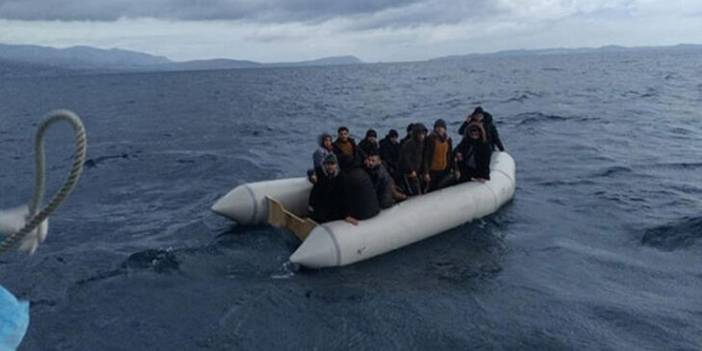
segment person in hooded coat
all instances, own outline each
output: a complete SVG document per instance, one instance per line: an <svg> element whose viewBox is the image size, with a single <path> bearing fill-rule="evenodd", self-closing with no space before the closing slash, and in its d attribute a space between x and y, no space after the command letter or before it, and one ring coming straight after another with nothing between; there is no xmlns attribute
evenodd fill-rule
<svg viewBox="0 0 702 351"><path fill-rule="evenodd" d="M440 189L446 186L452 177L453 160L452 153L453 148L451 139L447 134L447 127L446 123L443 119L439 119L435 122L433 132L426 138L424 154L424 179L428 184L427 190L432 191Z"/></svg>
<svg viewBox="0 0 702 351"><path fill-rule="evenodd" d="M316 180L310 193L308 204L308 210L312 219L320 223L343 219L344 217L344 206L342 202L344 197L342 185L342 179L336 156L332 153L329 153L322 162L322 166L316 169Z"/></svg>
<svg viewBox="0 0 702 351"><path fill-rule="evenodd" d="M395 181L398 182L398 166L400 149L399 136L398 132L392 128L385 137L385 138L380 141L379 154L385 168Z"/></svg>
<svg viewBox="0 0 702 351"><path fill-rule="evenodd" d="M405 141L401 146L399 160L399 169L402 179L401 185L404 189L406 194L411 196L423 194L425 192L421 177L425 173L424 168L424 148L427 129L422 123L415 123L412 129L411 138Z"/></svg>
<svg viewBox="0 0 702 351"><path fill-rule="evenodd" d="M454 151L456 163L459 173L459 182L474 181L484 182L490 179L490 164L492 149L487 140L486 133L481 124L477 123L471 123L465 129L466 133L461 142Z"/></svg>
<svg viewBox="0 0 702 351"><path fill-rule="evenodd" d="M319 148L313 153L313 165L314 169L321 167L323 161L327 155L334 152L333 143L333 139L331 135L327 133L324 133L319 136L318 141Z"/></svg>
<svg viewBox="0 0 702 351"><path fill-rule="evenodd" d="M489 112L484 111L482 107L479 106L475 108L472 114L468 115L465 121L461 126L458 131L459 134L464 135L466 129L470 123L480 123L487 134L486 137L492 150L498 149L500 151L505 151L505 149L493 120L493 116Z"/></svg>
<svg viewBox="0 0 702 351"><path fill-rule="evenodd" d="M366 133L365 137L358 145L364 159L369 153L373 149L377 149L379 146L377 138L377 132L373 129L368 129Z"/></svg>
<svg viewBox="0 0 702 351"><path fill-rule="evenodd" d="M359 158L347 155L342 155L339 160L342 171L342 186L343 196L342 200L343 206L343 216L346 221L357 226L359 220L363 220L371 218L377 215L380 211L380 207L375 189L369 175L361 166Z"/></svg>

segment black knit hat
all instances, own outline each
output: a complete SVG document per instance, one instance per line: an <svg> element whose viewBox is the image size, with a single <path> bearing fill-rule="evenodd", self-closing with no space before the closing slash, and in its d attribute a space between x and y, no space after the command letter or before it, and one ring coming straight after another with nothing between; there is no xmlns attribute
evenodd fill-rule
<svg viewBox="0 0 702 351"><path fill-rule="evenodd" d="M366 138L373 137L377 138L377 132L373 129L368 129L366 133Z"/></svg>
<svg viewBox="0 0 702 351"><path fill-rule="evenodd" d="M392 129L388 132L387 136L390 138L395 138L399 137L399 136L398 132L394 129Z"/></svg>
<svg viewBox="0 0 702 351"><path fill-rule="evenodd" d="M422 132L426 133L428 131L426 127L423 123L417 123L413 125L412 130L413 133L418 133Z"/></svg>
<svg viewBox="0 0 702 351"><path fill-rule="evenodd" d="M375 156L379 155L379 150L377 146L373 145L366 150L366 156Z"/></svg>
<svg viewBox="0 0 702 351"><path fill-rule="evenodd" d="M472 115L483 114L484 114L484 111L482 107L480 106L479 106L475 108L472 114Z"/></svg>
<svg viewBox="0 0 702 351"><path fill-rule="evenodd" d="M434 124L434 128L443 127L445 130L447 127L447 126L446 122L442 119L437 119Z"/></svg>
<svg viewBox="0 0 702 351"><path fill-rule="evenodd" d="M333 153L328 153L324 158L322 163L325 164L336 164L338 163L336 155Z"/></svg>

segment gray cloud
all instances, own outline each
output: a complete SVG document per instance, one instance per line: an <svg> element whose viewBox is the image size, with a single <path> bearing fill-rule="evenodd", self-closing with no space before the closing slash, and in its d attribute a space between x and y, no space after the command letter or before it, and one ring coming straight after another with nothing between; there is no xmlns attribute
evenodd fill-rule
<svg viewBox="0 0 702 351"><path fill-rule="evenodd" d="M80 0L0 0L0 18L6 19L25 20L95 21L112 21L121 18L154 18L180 20L246 20L268 22L318 21L338 17L375 13L390 9L401 8L421 1L419 0L364 0L342 1L318 0L92 0L88 1Z"/></svg>

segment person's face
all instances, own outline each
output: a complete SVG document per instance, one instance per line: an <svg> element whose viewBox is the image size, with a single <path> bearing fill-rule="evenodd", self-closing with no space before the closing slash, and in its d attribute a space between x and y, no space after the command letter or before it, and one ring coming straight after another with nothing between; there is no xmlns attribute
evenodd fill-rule
<svg viewBox="0 0 702 351"><path fill-rule="evenodd" d="M437 134L442 136L446 135L446 128L439 126L434 128L436 134L437 132Z"/></svg>
<svg viewBox="0 0 702 351"><path fill-rule="evenodd" d="M420 142L423 142L426 136L426 133L424 132L422 132L416 135L416 140Z"/></svg>
<svg viewBox="0 0 702 351"><path fill-rule="evenodd" d="M327 174L332 174L336 173L337 168L337 164L335 163L326 163L323 165Z"/></svg>
<svg viewBox="0 0 702 351"><path fill-rule="evenodd" d="M332 138L328 137L323 139L323 146L327 149L332 149Z"/></svg>
<svg viewBox="0 0 702 351"><path fill-rule="evenodd" d="M373 143L376 143L377 139L377 137L371 136L367 137L368 140Z"/></svg>
<svg viewBox="0 0 702 351"><path fill-rule="evenodd" d="M343 130L338 133L339 140L344 141L344 142L348 140L349 136L349 132L345 130Z"/></svg>
<svg viewBox="0 0 702 351"><path fill-rule="evenodd" d="M394 137L390 138L390 141L395 144L398 143L398 139L400 138L397 137Z"/></svg>
<svg viewBox="0 0 702 351"><path fill-rule="evenodd" d="M476 129L472 129L469 134L470 138L474 140L477 140L481 138L481 133L480 131Z"/></svg>
<svg viewBox="0 0 702 351"><path fill-rule="evenodd" d="M366 158L365 162L367 167L370 169L372 169L378 167L381 163L380 157L378 155L374 155Z"/></svg>
<svg viewBox="0 0 702 351"><path fill-rule="evenodd" d="M484 116L482 113L478 113L480 114L473 115L471 119L476 122L481 123L483 122Z"/></svg>

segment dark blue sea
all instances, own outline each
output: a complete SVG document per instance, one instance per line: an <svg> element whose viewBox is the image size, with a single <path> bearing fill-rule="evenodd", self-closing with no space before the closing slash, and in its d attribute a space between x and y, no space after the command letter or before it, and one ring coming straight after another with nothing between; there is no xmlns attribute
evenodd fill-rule
<svg viewBox="0 0 702 351"><path fill-rule="evenodd" d="M51 218L49 238L35 256L13 254L0 257L0 284L31 303L31 324L21 350L698 350L702 349L702 53L653 50L644 52L458 59L416 63L164 73L94 74L9 78L0 80L0 209L28 203L33 190L33 134L42 115L55 108L71 108L83 117L89 134L89 158L81 183L69 201ZM302 175L310 165L317 135L346 124L359 139L370 126L383 135L392 127L402 131L409 122L446 119L453 136L466 114L479 104L492 113L508 150L518 162L516 199L495 214L377 258L343 268L293 271L285 262L299 244L292 235L267 227L241 227L210 212L210 205L239 183ZM58 126L47 138L50 190L56 190L68 171L72 148L71 128Z"/></svg>

